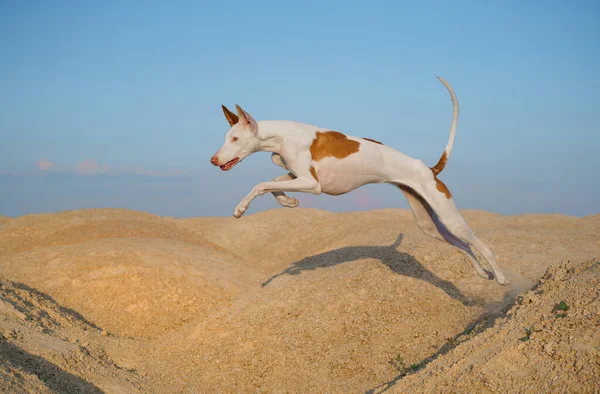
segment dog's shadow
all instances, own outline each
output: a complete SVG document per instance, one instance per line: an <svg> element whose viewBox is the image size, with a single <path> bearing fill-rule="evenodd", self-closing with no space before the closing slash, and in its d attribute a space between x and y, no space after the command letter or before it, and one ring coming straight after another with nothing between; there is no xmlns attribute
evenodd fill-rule
<svg viewBox="0 0 600 394"><path fill-rule="evenodd" d="M404 234L400 234L396 241L392 245L386 246L349 246L333 250L316 255L307 257L294 263L283 271L271 277L262 283L262 287L269 285L273 280L280 276L287 275L299 275L302 271L313 270L320 268L325 268L357 260L370 258L379 260L392 271L397 274L406 276L421 280L431 284L443 290L447 295L456 300L460 301L463 305L472 306L474 302L466 298L455 285L448 281L441 279L427 269L415 258L411 255L403 252L398 252L396 248L401 244Z"/></svg>

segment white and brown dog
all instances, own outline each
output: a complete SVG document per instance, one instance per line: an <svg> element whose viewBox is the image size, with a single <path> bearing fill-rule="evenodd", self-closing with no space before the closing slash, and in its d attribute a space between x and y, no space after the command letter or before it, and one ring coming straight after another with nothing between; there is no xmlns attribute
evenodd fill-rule
<svg viewBox="0 0 600 394"><path fill-rule="evenodd" d="M452 150L458 117L458 102L451 86L443 78L438 77L450 93L453 105L453 114L449 139L444 152L436 165L430 168L420 160L408 156L393 148L371 139L355 137L312 125L293 121L258 121L236 104L237 115L222 106L224 114L231 127L226 134L223 145L209 161L226 172L252 153L261 151L272 152L272 162L290 172L268 182L259 183L235 208L233 217L240 218L248 208L253 198L271 192L281 205L287 207L295 207L299 204L296 199L285 195L285 192L304 192L314 194L342 195L367 184L386 183L396 185L405 194L419 227L428 235L451 244L465 252L477 273L485 279L495 278L499 284L508 284L507 279L500 270L492 250L473 233L456 207L449 190L437 176L443 170ZM482 268L469 245L477 249L489 263L493 270L493 275Z"/></svg>

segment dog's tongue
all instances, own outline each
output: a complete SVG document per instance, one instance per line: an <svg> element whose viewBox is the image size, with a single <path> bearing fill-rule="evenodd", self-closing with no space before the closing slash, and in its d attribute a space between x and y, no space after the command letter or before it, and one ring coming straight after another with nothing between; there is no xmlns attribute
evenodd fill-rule
<svg viewBox="0 0 600 394"><path fill-rule="evenodd" d="M237 158L234 159L226 163L220 167L222 170L226 171L230 169L237 163L239 159Z"/></svg>

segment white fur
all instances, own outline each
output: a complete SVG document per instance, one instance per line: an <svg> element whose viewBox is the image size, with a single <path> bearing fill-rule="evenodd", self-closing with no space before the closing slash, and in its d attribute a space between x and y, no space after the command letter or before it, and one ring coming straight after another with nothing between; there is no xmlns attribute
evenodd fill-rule
<svg viewBox="0 0 600 394"><path fill-rule="evenodd" d="M358 137L346 135L348 139L360 142L359 151L341 159L326 157L318 161L313 161L310 149L318 131L325 132L330 130L313 125L291 121L256 121L245 111L236 105L239 122L233 125L227 133L223 145L211 160L212 164L221 166L234 159L239 159L231 168L252 153L261 151L272 152L272 162L290 172L268 182L259 183L241 201L234 210L234 217L238 218L242 216L254 198L265 193L272 193L280 204L287 207L295 207L299 204L296 199L286 196L284 192L304 192L317 195L323 193L334 195L347 193L366 184L385 183L402 186L402 190L407 198L417 224L426 234L454 245L466 254L478 274L486 279L492 276L481 267L470 247L475 247L485 258L493 269L493 275L499 284L508 284L507 280L498 267L494 254L488 246L475 236L456 207L453 200L438 190L432 170L420 160L413 158L386 145L378 144ZM449 139L445 152L448 158L452 149L458 116L458 102L452 89L447 82L439 78L449 91L453 104L453 116ZM311 165L316 170L318 182L310 172Z"/></svg>

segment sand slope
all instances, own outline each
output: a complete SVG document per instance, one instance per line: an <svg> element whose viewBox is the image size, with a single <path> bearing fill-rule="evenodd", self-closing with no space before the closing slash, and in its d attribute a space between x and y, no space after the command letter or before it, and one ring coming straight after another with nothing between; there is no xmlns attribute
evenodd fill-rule
<svg viewBox="0 0 600 394"><path fill-rule="evenodd" d="M40 321L15 318L0 319L1 344L21 358L20 349L37 358L40 369L50 363L67 381L107 392L353 392L392 390L437 391L459 377L463 386L454 385L451 391L482 391L499 383L488 376L489 387L476 378L487 372L461 367L477 349L490 347L491 356L483 359L482 368L502 366L503 376L516 376L524 369L510 367L513 358L518 365L527 364L513 352L536 354L527 346L535 346L535 332L530 341L511 343L503 330L519 331L516 326L545 320L531 305L521 322L503 314L517 296L532 288L547 271L570 259L583 277L562 276L557 289L536 295L545 307L560 298L578 299L577 289L590 289L585 295L594 298L594 260L600 253L600 215L578 218L560 215L503 216L479 211L462 212L478 236L491 246L512 283L508 288L477 277L467 260L454 248L426 236L417 228L410 211L395 209L336 214L312 209L273 209L244 217L175 219L122 209L95 209L25 216L0 223L0 272L4 289L15 288L50 297L59 318L68 320L67 310L77 315L65 337L84 340L94 351L81 357L43 346L46 334ZM1 361L3 388L57 391L57 386L38 379L35 370L18 373L19 362ZM579 318L580 308L574 300L568 316L552 323L572 324L585 335L584 346L598 349L598 336ZM598 371L597 353L588 352L589 367L581 369L581 380ZM559 380L557 387L593 387L579 384L578 371L571 371L572 378ZM566 335L553 339L557 349L573 346ZM39 316L49 305L28 304ZM555 360L539 370L539 374L563 361ZM542 379L529 382L544 388ZM0 297L11 306L8 294ZM10 333L17 326L21 336ZM459 335L474 326L469 335Z"/></svg>
<svg viewBox="0 0 600 394"><path fill-rule="evenodd" d="M583 262L569 262L551 267L533 290L517 297L516 303L507 313L496 319L482 319L448 343L437 359L417 373L396 376L397 385L383 384L376 392L381 392L390 385L393 389L389 392L506 392L509 388L511 392L583 392L590 393L600 391L600 262L596 259Z"/></svg>
<svg viewBox="0 0 600 394"><path fill-rule="evenodd" d="M143 383L139 377L117 364L103 350L103 346L114 339L108 338L107 334L73 310L60 306L50 297L23 284L12 282L0 276L0 386L3 392L34 392L38 393L69 392L99 393L104 391L121 392L142 392Z"/></svg>

